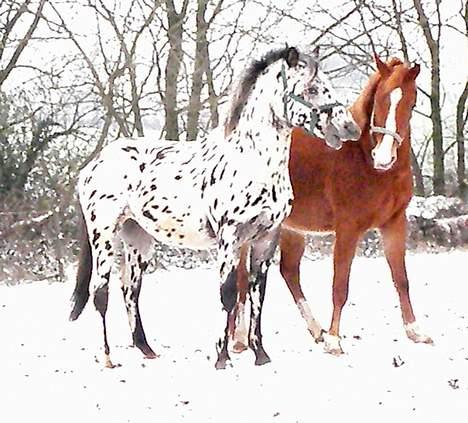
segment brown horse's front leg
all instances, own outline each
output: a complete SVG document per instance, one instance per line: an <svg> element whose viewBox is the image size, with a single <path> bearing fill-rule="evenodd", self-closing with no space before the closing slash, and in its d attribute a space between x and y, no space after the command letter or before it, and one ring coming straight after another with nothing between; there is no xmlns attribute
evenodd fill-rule
<svg viewBox="0 0 468 423"><path fill-rule="evenodd" d="M386 258L391 270L393 281L399 296L400 304L404 326L408 338L416 342L432 344L433 342L431 338L420 331L416 321L409 295L409 284L407 275L405 262L406 240L406 219L404 210L380 229L384 243L384 250Z"/></svg>
<svg viewBox="0 0 468 423"><path fill-rule="evenodd" d="M340 337L339 333L341 316L342 310L347 300L348 296L349 278L351 266L355 251L359 235L358 231L351 228L345 228L343 229L337 228L334 249L334 267L333 290L333 313L330 328L328 333L324 335L325 345L325 351L334 355L339 355L343 353L340 343Z"/></svg>
<svg viewBox="0 0 468 423"><path fill-rule="evenodd" d="M305 246L303 235L293 230L289 230L284 227L281 229L280 242L281 256L280 267L280 271L289 289L300 312L307 325L309 331L317 343L323 341L323 330L320 324L313 316L302 290L300 282L300 264L304 251Z"/></svg>

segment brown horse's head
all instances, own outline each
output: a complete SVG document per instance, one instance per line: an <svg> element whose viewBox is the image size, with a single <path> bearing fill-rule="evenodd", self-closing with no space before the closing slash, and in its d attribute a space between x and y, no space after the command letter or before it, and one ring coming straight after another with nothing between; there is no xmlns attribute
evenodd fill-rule
<svg viewBox="0 0 468 423"><path fill-rule="evenodd" d="M396 59L392 59L387 63L382 62L379 57L375 56L379 77L375 92L370 123L370 137L373 144L371 152L374 169L384 171L391 169L397 159L398 149L406 139L409 139L411 113L416 101L416 85L415 80L420 70L419 64L411 66Z"/></svg>

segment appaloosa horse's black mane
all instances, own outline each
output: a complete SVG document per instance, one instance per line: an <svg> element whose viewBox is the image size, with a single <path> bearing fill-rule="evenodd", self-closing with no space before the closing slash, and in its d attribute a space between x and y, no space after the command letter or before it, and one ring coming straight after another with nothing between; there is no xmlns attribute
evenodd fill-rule
<svg viewBox="0 0 468 423"><path fill-rule="evenodd" d="M238 85L236 92L234 93L229 115L225 124L225 131L226 135L232 132L236 127L240 119L241 114L254 85L261 73L270 65L281 59L285 59L286 60L291 49L291 47L283 47L285 48L272 50L266 54L259 60L254 60L246 70Z"/></svg>

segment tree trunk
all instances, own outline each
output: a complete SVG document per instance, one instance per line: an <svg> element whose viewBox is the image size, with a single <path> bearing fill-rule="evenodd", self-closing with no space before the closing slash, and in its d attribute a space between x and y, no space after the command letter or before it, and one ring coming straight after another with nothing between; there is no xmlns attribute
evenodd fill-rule
<svg viewBox="0 0 468 423"><path fill-rule="evenodd" d="M164 104L166 124L166 139L173 140L179 140L178 110L177 107L177 90L178 78L183 54L182 49L183 25L188 3L188 0L185 0L180 13L176 12L173 0L166 0L168 24L169 24L168 31L169 44L170 48L165 71L165 93Z"/></svg>
<svg viewBox="0 0 468 423"><path fill-rule="evenodd" d="M192 82L191 93L189 102L187 128L187 140L190 141L197 139L199 124L199 118L201 107L201 93L203 86L204 64L208 59L205 55L205 47L207 44L207 39L206 35L207 29L207 25L205 19L207 0L198 0L198 5L196 17L196 47L194 65L194 69L192 75Z"/></svg>
<svg viewBox="0 0 468 423"><path fill-rule="evenodd" d="M465 85L464 89L457 102L456 123L457 160L457 173L458 193L461 198L466 198L468 195L468 187L466 171L465 154L465 144L464 130L466 122L465 109L468 96L468 80Z"/></svg>
<svg viewBox="0 0 468 423"><path fill-rule="evenodd" d="M415 195L425 197L426 195L423 177L422 172L412 147L411 147L410 151L411 157L411 163L414 181L414 191Z"/></svg>
<svg viewBox="0 0 468 423"><path fill-rule="evenodd" d="M210 109L211 123L211 127L214 128L218 126L219 122L218 99L214 86L214 79L213 72L211 66L210 56L209 55L208 44L206 43L204 47L206 60L204 63L205 67L205 72L207 80L208 90L208 100Z"/></svg>
<svg viewBox="0 0 468 423"><path fill-rule="evenodd" d="M418 16L418 20L424 34L431 57L431 117L433 129L432 135L433 149L433 189L435 194L445 194L445 171L442 124L442 120L440 106L440 29L441 25L440 16L440 3L436 3L436 11L439 19L436 38L431 31L431 27L420 0L413 0Z"/></svg>

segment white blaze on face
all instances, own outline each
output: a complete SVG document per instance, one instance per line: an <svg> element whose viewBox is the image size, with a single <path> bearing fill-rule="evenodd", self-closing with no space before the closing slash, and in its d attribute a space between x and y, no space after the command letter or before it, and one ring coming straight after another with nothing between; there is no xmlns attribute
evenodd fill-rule
<svg viewBox="0 0 468 423"><path fill-rule="evenodd" d="M388 168L392 163L394 159L393 151L394 149L394 143L395 139L390 135L384 133L381 143L372 150L372 155L374 159L374 168ZM400 88L393 90L390 96L390 105L386 121L384 127L388 130L396 133L397 130L396 125L396 111L398 104L402 97L402 92Z"/></svg>

